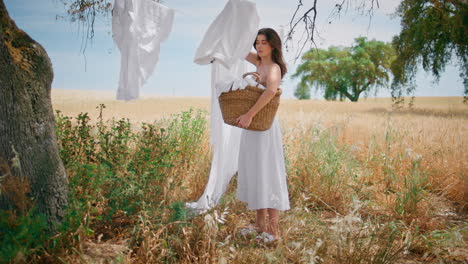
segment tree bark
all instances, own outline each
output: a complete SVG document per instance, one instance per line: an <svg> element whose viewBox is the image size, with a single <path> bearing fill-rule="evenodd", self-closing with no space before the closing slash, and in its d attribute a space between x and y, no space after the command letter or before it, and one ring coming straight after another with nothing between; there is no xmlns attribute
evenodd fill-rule
<svg viewBox="0 0 468 264"><path fill-rule="evenodd" d="M357 102L359 98L361 93L362 93L362 90L357 90L359 91L355 91L355 92L350 98L351 101L353 102Z"/></svg>
<svg viewBox="0 0 468 264"><path fill-rule="evenodd" d="M353 102L356 102L357 100L358 99L354 97L356 96L351 95L347 90L346 87L338 87L337 91L342 94L346 97Z"/></svg>
<svg viewBox="0 0 468 264"><path fill-rule="evenodd" d="M51 62L44 48L16 26L14 22L9 16L3 1L0 0L0 160L5 160L11 169L10 177L26 179L31 188L29 193L34 199L34 205L37 211L46 215L50 229L54 230L57 224L63 219L68 196L67 179L64 167L59 155L55 130L55 124L50 95L53 72ZM2 192L0 198L0 208L14 208L12 199Z"/></svg>

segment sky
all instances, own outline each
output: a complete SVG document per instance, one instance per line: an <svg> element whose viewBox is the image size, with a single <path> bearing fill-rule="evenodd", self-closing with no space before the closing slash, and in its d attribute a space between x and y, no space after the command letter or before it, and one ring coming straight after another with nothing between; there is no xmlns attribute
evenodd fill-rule
<svg viewBox="0 0 468 264"><path fill-rule="evenodd" d="M60 0L4 0L7 10L18 26L44 47L52 61L54 72L53 89L94 90L116 92L118 84L120 67L120 53L112 38L111 16L98 17L95 26L95 38L87 44L86 52L82 53L83 41L83 34L78 25L60 17L66 17L66 10ZM160 58L155 71L140 91L143 96L210 96L210 65L198 65L193 62L195 52L209 26L226 4L228 0L165 0L163 4L175 9L175 19L169 38L161 44ZM318 1L317 31L316 40L317 47L326 49L330 46L350 46L356 37L363 36L372 39L389 42L401 30L399 18L392 15L400 0L380 0L378 8L371 19L360 14L352 7L338 17L334 12L334 7L338 0ZM417 76L417 85L416 96L463 96L463 84L457 67L449 65L438 83L434 83L433 76L420 70ZM270 27L279 31L282 27L287 29L291 18L297 6L297 0L255 0L260 19L260 27ZM289 71L282 84L284 98L292 98L298 79L290 79L300 61L294 61L299 46L293 41L285 55ZM382 89L375 95L370 96L385 97L390 96L390 91ZM312 91L312 98L322 98L321 92ZM312 5L313 0L303 0L304 8Z"/></svg>

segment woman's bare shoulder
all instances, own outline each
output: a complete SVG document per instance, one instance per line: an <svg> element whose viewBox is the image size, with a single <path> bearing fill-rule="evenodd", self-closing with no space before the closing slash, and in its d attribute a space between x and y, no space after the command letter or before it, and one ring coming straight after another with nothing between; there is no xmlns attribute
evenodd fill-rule
<svg viewBox="0 0 468 264"><path fill-rule="evenodd" d="M275 78L279 77L281 80L281 70L280 66L276 63L273 63L269 68L269 72L268 76L271 77Z"/></svg>
<svg viewBox="0 0 468 264"><path fill-rule="evenodd" d="M281 70L278 64L274 63L274 64L270 66L268 70L268 74L266 84L267 82L267 87L273 91L276 91L277 88L279 88L281 81Z"/></svg>

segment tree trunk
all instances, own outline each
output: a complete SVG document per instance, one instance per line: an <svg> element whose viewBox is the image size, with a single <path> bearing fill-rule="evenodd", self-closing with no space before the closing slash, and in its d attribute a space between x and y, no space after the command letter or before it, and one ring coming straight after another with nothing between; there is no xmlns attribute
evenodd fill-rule
<svg viewBox="0 0 468 264"><path fill-rule="evenodd" d="M10 177L18 179L26 179L30 187L30 194L34 199L34 205L38 212L46 215L50 229L54 231L56 224L63 220L65 208L67 204L67 178L64 167L59 155L55 130L55 124L50 95L53 74L51 62L44 48L16 26L14 22L9 16L3 1L0 0L0 160L6 161L11 170ZM6 193L2 192L0 198L0 208L15 208L14 199ZM6 166L0 163L0 168ZM6 188L3 183L2 189Z"/></svg>
<svg viewBox="0 0 468 264"><path fill-rule="evenodd" d="M360 94L361 93L356 93L352 95L348 98L353 102L357 102L359 98Z"/></svg>
<svg viewBox="0 0 468 264"><path fill-rule="evenodd" d="M340 90L340 94L343 95L351 101L353 102L357 102L359 98L360 93L356 94L353 94L353 95L348 92L347 91L345 87L344 89Z"/></svg>

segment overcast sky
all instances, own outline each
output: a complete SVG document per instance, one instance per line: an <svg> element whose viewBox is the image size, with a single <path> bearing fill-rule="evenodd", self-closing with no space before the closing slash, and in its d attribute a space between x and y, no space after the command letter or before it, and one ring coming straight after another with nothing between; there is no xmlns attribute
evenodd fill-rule
<svg viewBox="0 0 468 264"><path fill-rule="evenodd" d="M56 17L66 15L65 9L59 0L4 0L8 11L19 27L44 46L52 61L54 69L54 80L51 88L116 91L118 85L120 54L112 39L110 17L99 17L95 27L95 38L88 46L84 55L80 52L82 45L82 36L77 25ZM228 0L165 0L164 4L176 10L176 14L173 29L167 41L162 44L160 59L152 76L141 90L142 95L210 96L210 73L209 66L202 66L192 63L195 51L209 25L223 8ZM381 0L379 9L375 12L372 20L365 16L360 15L353 9L338 17L333 15L335 3L342 1L322 0L319 4L317 22L318 35L316 41L319 48L326 48L332 45L350 46L356 37L362 36L383 41L390 41L400 30L400 20L391 15L401 1L395 0ZM456 67L449 66L438 84L434 84L432 76L420 71L417 78L418 87L415 95L420 96L463 96L463 84ZM296 7L297 0L256 0L256 4L261 20L261 27L271 27L280 30L281 26L287 26ZM293 97L294 89L297 81L290 78L297 65L293 59L298 47L294 46L286 55L289 71L282 86L285 97ZM389 91L382 90L376 96L389 96ZM303 0L304 6L310 6L313 0ZM318 92L313 97L321 97Z"/></svg>

